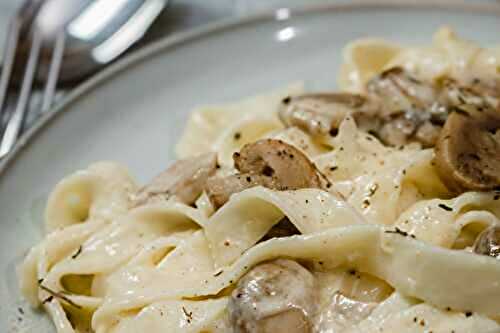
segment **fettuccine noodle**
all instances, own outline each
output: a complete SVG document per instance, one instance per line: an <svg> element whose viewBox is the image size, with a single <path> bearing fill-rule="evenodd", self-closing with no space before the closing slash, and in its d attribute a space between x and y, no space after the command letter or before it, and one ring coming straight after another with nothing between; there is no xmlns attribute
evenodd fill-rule
<svg viewBox="0 0 500 333"><path fill-rule="evenodd" d="M411 144L401 147L386 146L360 129L352 116L343 120L335 136L314 136L296 127L284 127L276 111L283 98L303 94L302 84L293 84L284 89L228 105L204 107L194 111L176 150L180 159L211 152L217 152L218 174L234 174L233 155L246 145L265 138L288 143L306 156L329 183L329 188L306 188L283 191L257 185L234 194L219 208L212 205L206 192L198 197L195 204L187 204L173 197L134 205L132 199L140 189L124 167L112 162L99 162L68 176L57 184L48 200L45 217L47 235L29 253L20 270L21 291L34 307L42 306L51 318L58 333L88 332L105 333L143 332L235 332L229 311L233 290L245 274L256 265L279 258L295 260L309 269L317 284L318 298L310 332L500 332L500 260L471 252L471 247L481 230L499 223L500 207L497 193L493 191L467 191L457 194L449 190L436 171L434 149ZM488 78L498 74L499 48L485 49L458 38L448 28L438 31L430 47L406 47L377 39L357 40L346 47L339 82L343 90L362 93L367 82L385 69L400 66L427 81L445 76L462 79L472 72ZM334 310L332 298L340 293L366 305L360 313L340 316ZM284 217L299 231L293 235L261 241Z"/></svg>

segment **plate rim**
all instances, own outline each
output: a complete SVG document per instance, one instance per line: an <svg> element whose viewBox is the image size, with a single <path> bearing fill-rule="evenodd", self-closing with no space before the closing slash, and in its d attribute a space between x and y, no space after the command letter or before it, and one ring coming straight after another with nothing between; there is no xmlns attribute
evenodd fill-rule
<svg viewBox="0 0 500 333"><path fill-rule="evenodd" d="M78 86L65 96L59 104L43 115L20 137L9 154L0 160L0 178L4 177L7 171L13 164L22 152L45 127L60 115L71 110L71 105L86 96L101 85L112 79L121 72L126 70L147 60L156 54L197 40L206 36L224 32L236 27L271 21L281 21L276 16L277 10L285 8L290 11L290 19L301 16L323 12L348 11L353 11L371 9L422 9L455 10L476 13L486 13L500 16L500 5L492 3L474 3L464 0L381 0L350 0L352 1L341 3L313 4L262 10L243 17L230 17L175 33L170 36L166 36L140 49L135 51L113 63Z"/></svg>

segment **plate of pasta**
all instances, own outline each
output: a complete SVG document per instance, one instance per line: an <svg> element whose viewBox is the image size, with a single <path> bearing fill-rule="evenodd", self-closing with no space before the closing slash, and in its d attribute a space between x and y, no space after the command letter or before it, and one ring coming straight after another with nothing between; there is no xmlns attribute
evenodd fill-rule
<svg viewBox="0 0 500 333"><path fill-rule="evenodd" d="M64 104L23 138L13 155L0 166L0 324L8 332L108 333L147 332L323 333L386 332L500 332L500 43L496 32L500 8L462 4L406 5L393 3L332 5L295 11L286 9L242 20L215 24L159 43L116 64L72 94Z"/></svg>

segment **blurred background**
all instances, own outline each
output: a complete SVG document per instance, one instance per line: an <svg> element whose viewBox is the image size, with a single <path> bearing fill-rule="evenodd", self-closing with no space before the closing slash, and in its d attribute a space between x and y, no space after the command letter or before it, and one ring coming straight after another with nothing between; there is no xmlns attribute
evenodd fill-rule
<svg viewBox="0 0 500 333"><path fill-rule="evenodd" d="M12 55L16 64L12 66L12 73L8 79L8 89L2 89L3 76L0 81L0 159L6 154L21 134L32 126L39 117L57 103L69 91L89 77L125 54L143 47L158 39L209 23L225 19L242 17L256 13L281 8L289 8L326 3L348 3L356 0L164 0L81 0L82 4L100 3L101 7L90 20L82 20L79 33L88 34L97 31L97 38L103 42L122 26L115 24L113 31L109 31L105 39L98 35L99 29L96 18L107 23L105 16L113 11L109 8L133 3L135 12L139 8L138 4L147 2L166 5L157 17L157 11L150 15L152 24L143 24L147 31L143 38L142 30L133 32L142 38L136 43L129 43L124 47L113 45L110 56L108 51L106 61L98 61L98 67L94 58L90 64L88 55L94 51L87 47L87 58L77 57L70 61L65 58L59 70L51 70L55 62L57 34L53 33L49 47L42 43L38 66L34 71L34 85L27 79L28 60L33 48L33 29L29 32L21 30L20 36L30 35L29 40L18 42L17 53ZM9 49L6 42L8 35L9 22L23 3L56 3L55 8L45 23L49 23L68 11L63 6L70 4L80 4L80 0L55 1L51 0L0 0L0 54L4 60L9 58L3 53ZM63 52L72 54L81 53L84 43L67 38L63 45ZM472 3L495 3L499 0L468 0ZM28 89L23 99L22 89L26 85L34 89ZM54 73L52 87L49 73ZM82 10L76 12L79 16L87 7L82 7ZM86 66L92 66L92 71L85 70ZM419 0L406 0L418 4ZM47 49L51 52L47 55L43 52ZM2 68L7 67L2 59ZM19 53L19 49L24 49L24 53ZM109 29L105 25L103 30Z"/></svg>

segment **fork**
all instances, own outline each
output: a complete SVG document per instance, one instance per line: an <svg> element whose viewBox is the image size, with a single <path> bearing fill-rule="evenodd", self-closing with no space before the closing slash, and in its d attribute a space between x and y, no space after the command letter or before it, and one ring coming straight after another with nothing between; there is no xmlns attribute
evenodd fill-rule
<svg viewBox="0 0 500 333"><path fill-rule="evenodd" d="M12 149L24 127L29 102L32 95L32 86L37 73L38 63L43 43L43 34L33 23L42 5L45 0L28 0L17 12L10 22L6 42L0 80L0 120L6 119L6 124L0 139L0 159L6 156ZM52 47L52 56L50 62L47 79L44 86L42 101L41 112L47 111L52 105L64 51L65 37L66 39L65 28L61 28L58 32ZM31 41L28 58L24 70L19 94L13 111L8 112L6 106L7 96L12 84L12 75L17 61L21 60L24 56L20 47L22 37L31 36Z"/></svg>

